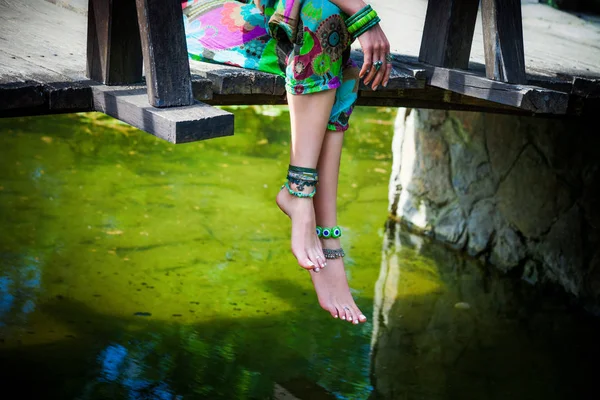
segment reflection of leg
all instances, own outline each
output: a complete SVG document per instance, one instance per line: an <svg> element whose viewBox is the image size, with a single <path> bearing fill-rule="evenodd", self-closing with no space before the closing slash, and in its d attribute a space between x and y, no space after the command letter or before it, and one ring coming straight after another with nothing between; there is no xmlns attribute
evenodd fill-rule
<svg viewBox="0 0 600 400"><path fill-rule="evenodd" d="M333 227L337 225L337 194L339 170L343 139L344 133L339 131L328 131L323 142L318 165L319 179L320 177L319 190L314 199L315 214L318 225L326 227ZM354 323L365 322L366 318L358 308L351 295L344 269L343 258L327 260L327 267L318 274L312 274L312 278L321 306L330 312L334 317L338 316ZM328 238L321 241L323 248L336 249L341 247L339 239Z"/></svg>
<svg viewBox="0 0 600 400"><path fill-rule="evenodd" d="M328 121L335 97L335 90L327 90L322 92L306 95L288 95L291 119L291 140L290 165L306 168L316 168ZM314 266L324 266L325 260L316 232L316 224L312 198L299 198L291 195L285 190L281 190L277 197L277 205L292 219L292 234L291 245L293 253L302 267L310 269ZM312 191L312 187L306 186L301 192L308 193ZM294 191L300 189L292 182L290 186Z"/></svg>

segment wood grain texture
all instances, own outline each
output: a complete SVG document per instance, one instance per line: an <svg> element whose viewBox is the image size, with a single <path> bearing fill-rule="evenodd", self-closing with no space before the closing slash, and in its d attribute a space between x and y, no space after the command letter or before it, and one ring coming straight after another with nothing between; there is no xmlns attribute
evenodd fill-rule
<svg viewBox="0 0 600 400"><path fill-rule="evenodd" d="M112 85L137 83L142 81L142 54L140 36L137 21L137 13L134 0L89 0L88 11L87 58L86 73L89 78L105 84Z"/></svg>
<svg viewBox="0 0 600 400"><path fill-rule="evenodd" d="M156 107L169 107L189 105L193 103L190 71L184 30L182 10L180 2L174 1L152 0L136 0L138 19L141 39L149 102Z"/></svg>
<svg viewBox="0 0 600 400"><path fill-rule="evenodd" d="M486 71L487 77L498 81L519 84L525 84L526 80L522 22L521 4L520 0L482 0L483 35Z"/></svg>
<svg viewBox="0 0 600 400"><path fill-rule="evenodd" d="M0 0L0 116L35 115L48 113L77 111L91 103L91 94L85 90L90 85L85 75L87 18L83 15L41 0L22 2ZM597 27L576 17L539 4L523 4L523 11L526 36L528 80L540 89L546 88L571 94L566 115L597 115L600 105L597 99L600 88L600 23ZM417 60L418 46L423 27L426 4L423 0L404 0L400 3L372 0L373 7L383 16L382 24L394 48L394 67L400 73L391 80L388 90L380 88L375 92L366 88L359 90L359 105L418 105L429 108L482 107L472 102L483 101L489 112L533 113L529 111L487 100L490 90L468 88L456 81L439 84L463 92L468 90L469 96L434 87L426 81L426 67ZM272 75L232 67L202 64L198 74L193 74L193 92L196 99L216 104L285 104L285 94L282 79ZM479 40L473 48L473 60L483 62L483 47L480 28L476 28L475 40ZM510 93L511 86L500 89L495 85L496 95L489 98L523 98L523 93ZM561 36L551 35L548 22L561 32ZM485 80L484 67L481 62L476 75ZM353 58L360 62L360 52L353 52ZM499 96L503 89L510 90L505 96ZM235 76L241 76L242 85Z"/></svg>
<svg viewBox="0 0 600 400"><path fill-rule="evenodd" d="M419 60L440 67L467 69L476 21L479 0L429 0L427 10L419 55Z"/></svg>
<svg viewBox="0 0 600 400"><path fill-rule="evenodd" d="M453 92L518 108L535 113L564 115L567 111L569 100L569 94L533 86L517 85L495 81L466 71L454 70L438 67L429 67L428 72L428 85L449 90Z"/></svg>
<svg viewBox="0 0 600 400"><path fill-rule="evenodd" d="M234 119L232 114L206 104L196 101L192 105L167 108L157 108L149 105L145 87L141 86L134 87L126 86L120 87L116 86L110 87L99 85L92 88L94 109L104 113L172 143L183 143L212 138L233 135Z"/></svg>

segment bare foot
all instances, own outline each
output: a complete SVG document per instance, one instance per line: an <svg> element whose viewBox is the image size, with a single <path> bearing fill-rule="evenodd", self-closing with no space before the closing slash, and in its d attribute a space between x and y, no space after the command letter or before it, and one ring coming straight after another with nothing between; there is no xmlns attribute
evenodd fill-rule
<svg viewBox="0 0 600 400"><path fill-rule="evenodd" d="M310 274L318 297L319 303L323 309L330 312L333 317L348 321L355 324L366 322L367 319L356 305L352 297L345 272L342 258L327 260L327 267L320 272Z"/></svg>
<svg viewBox="0 0 600 400"><path fill-rule="evenodd" d="M316 233L316 226L314 209L312 199L308 198L299 198L292 195L284 188L278 194L276 200L279 207L292 221L292 225L291 244L292 252L297 259L300 266L306 269L318 271L315 268L323 269L327 264L322 251L320 242Z"/></svg>

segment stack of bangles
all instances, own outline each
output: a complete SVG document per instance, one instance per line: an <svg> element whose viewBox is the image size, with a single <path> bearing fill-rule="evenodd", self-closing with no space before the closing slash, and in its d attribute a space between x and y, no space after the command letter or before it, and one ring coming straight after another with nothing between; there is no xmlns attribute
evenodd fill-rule
<svg viewBox="0 0 600 400"><path fill-rule="evenodd" d="M317 237L325 239L335 239L340 238L342 234L341 227L337 226L329 228L330 227L323 227L317 226L316 229ZM346 256L342 248L336 249L332 249L324 248L323 251L326 259L335 259L340 258Z"/></svg>
<svg viewBox="0 0 600 400"><path fill-rule="evenodd" d="M348 18L345 22L348 30L354 41L361 35L368 30L380 22L380 19L375 11L369 4L356 13Z"/></svg>

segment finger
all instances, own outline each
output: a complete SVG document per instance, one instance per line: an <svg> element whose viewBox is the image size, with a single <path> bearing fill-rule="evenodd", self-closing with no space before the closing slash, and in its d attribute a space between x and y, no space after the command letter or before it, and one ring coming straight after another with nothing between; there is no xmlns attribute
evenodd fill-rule
<svg viewBox="0 0 600 400"><path fill-rule="evenodd" d="M377 71L374 65L373 65L369 73L368 73L364 79L364 81L365 85L369 85L370 83L374 78L377 74ZM373 64L377 61L380 60L376 57L373 57Z"/></svg>
<svg viewBox="0 0 600 400"><path fill-rule="evenodd" d="M382 84L385 88L388 85L392 69L393 69L393 66L390 62L387 66L384 79L383 80L383 84Z"/></svg>
<svg viewBox="0 0 600 400"><path fill-rule="evenodd" d="M382 82L384 77L387 70L387 63L385 60L385 55L381 54L378 54L379 58L382 62L382 64L379 70L377 71L375 76L372 82L371 86L373 90L377 90L377 89Z"/></svg>
<svg viewBox="0 0 600 400"><path fill-rule="evenodd" d="M365 76L369 74L372 68L372 62L371 51L364 51L364 61L361 69L359 73L359 78L362 78L361 79Z"/></svg>

